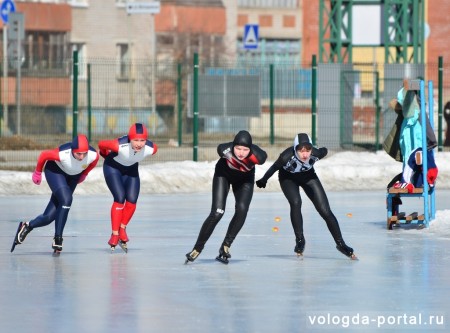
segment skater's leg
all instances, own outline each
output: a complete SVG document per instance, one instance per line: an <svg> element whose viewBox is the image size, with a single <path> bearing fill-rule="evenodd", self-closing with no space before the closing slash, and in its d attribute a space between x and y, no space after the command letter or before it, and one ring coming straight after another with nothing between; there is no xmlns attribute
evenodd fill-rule
<svg viewBox="0 0 450 333"><path fill-rule="evenodd" d="M320 181L318 178L313 178L308 181L303 187L304 191L313 203L316 209L324 220L325 220L328 228L336 244L336 247L340 252L353 259L356 259L352 248L346 245L343 239L339 225L339 224L334 214L332 213L326 194Z"/></svg>
<svg viewBox="0 0 450 333"><path fill-rule="evenodd" d="M306 242L304 237L303 228L303 220L301 210L302 202L299 189L299 185L290 179L281 179L280 182L280 186L290 206L290 213L291 223L294 231L295 239L295 243L294 252L298 254L298 255L302 255L304 251Z"/></svg>
<svg viewBox="0 0 450 333"><path fill-rule="evenodd" d="M57 202L55 216L55 233L52 245L52 247L56 253L62 251L63 234L64 230L67 220L70 209L73 201L73 194L77 185L79 177L66 175L62 178L58 173L57 182L50 182L49 184L52 190L54 196Z"/></svg>
<svg viewBox="0 0 450 333"><path fill-rule="evenodd" d="M311 200L320 216L324 219L331 234L335 241L335 242L342 241L342 236L338 221L335 216L331 210L327 196L323 187L319 179L316 177L309 180L306 184L302 185L302 187L310 200Z"/></svg>
<svg viewBox="0 0 450 333"><path fill-rule="evenodd" d="M226 207L226 201L228 194L230 186L228 180L224 177L218 177L214 176L213 180L212 191L212 200L211 211L209 215L204 222L199 233L199 235L194 247L198 252L202 251L207 241L212 234L216 226L223 216Z"/></svg>
<svg viewBox="0 0 450 333"><path fill-rule="evenodd" d="M10 252L14 251L15 245L22 244L27 236L34 228L39 227L45 226L49 224L54 220L56 214L56 210L57 200L53 194L43 214L39 215L34 219L28 222L20 222L19 226L16 233L14 240L14 244Z"/></svg>
<svg viewBox="0 0 450 333"><path fill-rule="evenodd" d="M243 183L238 185L233 185L233 192L236 200L235 207L235 213L229 225L226 235L222 244L219 250L219 254L215 259L225 264L228 264L228 261L231 257L230 250L229 252L230 247L234 241L244 224L252 198L253 194L253 190L254 186L252 182Z"/></svg>
<svg viewBox="0 0 450 333"><path fill-rule="evenodd" d="M249 208L252 199L254 186L253 183L244 183L237 186L233 186L233 192L236 200L235 207L235 212L233 217L230 222L223 244L225 246L230 247L233 242L237 236L239 232L244 225Z"/></svg>
<svg viewBox="0 0 450 333"><path fill-rule="evenodd" d="M117 235L119 235L119 231L121 220L122 222L123 214L124 204L119 202L114 201L111 207L111 212L110 210L111 216L111 222L112 234Z"/></svg>
<svg viewBox="0 0 450 333"><path fill-rule="evenodd" d="M303 233L303 220L301 210L302 202L299 189L299 185L293 181L289 179L281 179L280 182L280 186L290 206L290 213L291 223L295 234L296 242L304 238Z"/></svg>
<svg viewBox="0 0 450 333"><path fill-rule="evenodd" d="M62 235L70 208L72 203L72 195L77 185L78 176L70 176L66 174L54 163L46 165L45 173L48 184L52 192L52 196L51 200L55 207L54 217L55 223L55 236L62 236ZM53 211L52 205L49 204L46 210ZM34 224L32 224L33 228Z"/></svg>
<svg viewBox="0 0 450 333"><path fill-rule="evenodd" d="M57 192L56 190L55 196L57 197L58 203L55 216L55 237L63 237L63 232L71 206L73 198L72 191L68 186L60 188Z"/></svg>
<svg viewBox="0 0 450 333"><path fill-rule="evenodd" d="M120 226L123 216L123 212L126 195L125 187L126 175L122 175L122 173L117 169L105 163L103 167L104 177L105 175L105 181L110 191L113 196L113 203L111 207L110 213L111 221L111 231L112 229L111 237L108 243L113 249L118 243L119 237L119 230Z"/></svg>
<svg viewBox="0 0 450 333"><path fill-rule="evenodd" d="M51 163L46 166L45 170L45 174L47 182L52 192L50 200L43 214L30 221L30 226L33 228L46 226L55 220L57 212L57 208L60 204L57 196L55 193L61 188L68 186L66 175L54 164Z"/></svg>
<svg viewBox="0 0 450 333"><path fill-rule="evenodd" d="M125 182L126 200L125 205L123 211L122 218L119 231L120 240L125 243L129 241L126 231L126 228L130 221L136 209L136 205L138 198L140 190L140 178L137 176L128 176Z"/></svg>
<svg viewBox="0 0 450 333"><path fill-rule="evenodd" d="M32 228L37 228L42 227L48 225L55 220L56 213L56 209L58 205L58 201L55 195L53 193L48 204L44 212L40 215L33 219L29 222L29 226Z"/></svg>
<svg viewBox="0 0 450 333"><path fill-rule="evenodd" d="M120 226L119 231L120 240L123 242L127 242L130 240L129 239L126 232L126 228L132 217L136 209L136 204L127 201L125 204L123 211L122 218Z"/></svg>
<svg viewBox="0 0 450 333"><path fill-rule="evenodd" d="M126 201L125 204L122 219L121 223L121 227L126 227L129 223L136 209L136 203L131 203L133 202Z"/></svg>

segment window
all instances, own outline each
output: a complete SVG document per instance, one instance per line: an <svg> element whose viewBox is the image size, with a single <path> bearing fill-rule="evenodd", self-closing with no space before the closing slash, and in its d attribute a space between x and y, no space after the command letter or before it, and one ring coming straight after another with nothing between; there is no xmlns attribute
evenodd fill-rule
<svg viewBox="0 0 450 333"><path fill-rule="evenodd" d="M241 8L294 8L298 8L298 0L238 0L238 7Z"/></svg>
<svg viewBox="0 0 450 333"><path fill-rule="evenodd" d="M129 44L123 43L119 43L116 47L117 51L117 55L119 62L117 71L117 75L118 79L129 79L130 71L130 59L131 59L130 55L130 51Z"/></svg>
<svg viewBox="0 0 450 333"><path fill-rule="evenodd" d="M273 25L273 16L271 15L260 15L259 18L259 25L262 27L272 27Z"/></svg>
<svg viewBox="0 0 450 333"><path fill-rule="evenodd" d="M172 47L174 44L174 36L169 34L158 34L157 37L157 43L158 47Z"/></svg>
<svg viewBox="0 0 450 333"><path fill-rule="evenodd" d="M244 14L239 14L238 16L237 25L240 27L242 27L246 25L249 21L248 15Z"/></svg>
<svg viewBox="0 0 450 333"><path fill-rule="evenodd" d="M261 39L257 49L248 50L244 49L242 40L239 41L237 47L238 61L243 64L246 63L251 64L255 61L257 61L264 65L274 63L274 64L281 63L299 63L301 56L301 40L283 40L265 39Z"/></svg>
<svg viewBox="0 0 450 333"><path fill-rule="evenodd" d="M283 18L283 27L290 28L295 28L296 24L296 17L293 15L284 15Z"/></svg>
<svg viewBox="0 0 450 333"><path fill-rule="evenodd" d="M43 70L60 70L64 71L65 67L64 61L67 59L69 51L68 34L61 32L56 32L26 31L25 39L23 41L25 61L22 67L24 69L24 73Z"/></svg>
<svg viewBox="0 0 450 333"><path fill-rule="evenodd" d="M89 0L69 0L68 3L73 6L76 7L87 7L89 4Z"/></svg>

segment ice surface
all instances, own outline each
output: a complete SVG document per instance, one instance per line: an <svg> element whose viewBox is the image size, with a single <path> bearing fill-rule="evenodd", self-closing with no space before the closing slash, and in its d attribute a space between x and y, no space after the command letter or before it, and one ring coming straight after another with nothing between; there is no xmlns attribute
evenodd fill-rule
<svg viewBox="0 0 450 333"><path fill-rule="evenodd" d="M109 211L112 200L110 194L76 195L65 230L63 251L59 257L52 256L51 246L54 224L32 231L23 244L17 246L13 254L9 251L18 222L43 212L49 195L21 195L0 197L1 220L0 225L0 323L2 332L93 332L97 333L132 332L220 332L342 332L346 327L363 332L448 331L450 288L450 222L448 206L450 191L437 189L437 218L427 230L404 226L391 231L386 230L385 190L328 192L331 206L338 219L346 242L353 247L360 260L351 261L336 250L325 223L317 214L308 199L304 198L303 211L305 226L306 249L302 260L294 254L294 237L289 218L289 207L282 193L275 190L255 192L246 223L231 248L232 257L228 266L214 260L233 212L234 198L230 192L226 213L195 263L184 265L185 254L191 250L203 221L209 212L211 200L209 192L160 194L141 194L136 213L128 228L129 253L124 255L119 248L112 255L107 244L110 232ZM420 209L420 199L413 198L403 206ZM200 164L206 173L210 164ZM150 165L152 172L160 172ZM276 226L279 232L271 231Z"/></svg>

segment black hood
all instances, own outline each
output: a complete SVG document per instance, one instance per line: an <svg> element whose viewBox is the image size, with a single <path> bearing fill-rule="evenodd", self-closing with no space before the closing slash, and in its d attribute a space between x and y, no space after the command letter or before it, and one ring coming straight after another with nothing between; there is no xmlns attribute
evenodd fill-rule
<svg viewBox="0 0 450 333"><path fill-rule="evenodd" d="M252 138L249 132L244 130L242 130L237 133L233 141L233 146L240 145L240 146L244 146L250 148L251 148L252 144Z"/></svg>
<svg viewBox="0 0 450 333"><path fill-rule="evenodd" d="M299 145L301 147L306 146L310 148L312 147L312 142L308 134L304 133L298 133L294 139L294 150L296 151L298 148Z"/></svg>

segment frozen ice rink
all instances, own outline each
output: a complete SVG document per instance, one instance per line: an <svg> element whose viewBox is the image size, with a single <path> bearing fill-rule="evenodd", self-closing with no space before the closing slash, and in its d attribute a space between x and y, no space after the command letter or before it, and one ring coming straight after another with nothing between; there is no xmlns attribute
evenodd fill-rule
<svg viewBox="0 0 450 333"><path fill-rule="evenodd" d="M403 226L392 231L386 230L385 192L381 191L351 192L329 192L331 206L339 221L346 242L353 247L360 260L353 262L338 252L326 227L308 200L304 198L303 213L305 223L306 249L303 259L297 258L293 251L295 245L287 201L280 192L255 192L246 223L231 249L232 258L227 266L214 260L233 212L234 196L230 194L225 215L198 259L193 263L185 265L185 254L192 249L204 218L208 215L211 201L210 193L141 195L136 213L129 227L129 254L124 254L119 248L111 254L107 243L110 233L109 210L111 199L109 195L79 195L75 197L64 234L64 249L60 256L53 256L51 248L54 224L33 230L23 244L10 253L11 245L19 220L29 219L42 212L48 200L48 195L2 197L0 201L1 216L0 275L0 332L109 332L168 332L172 333L209 332L324 332L349 330L375 332L448 331L450 316L450 231L449 225L432 223L429 229L420 230ZM438 217L447 214L450 190L437 191ZM423 204L416 197L410 204L420 211Z"/></svg>

